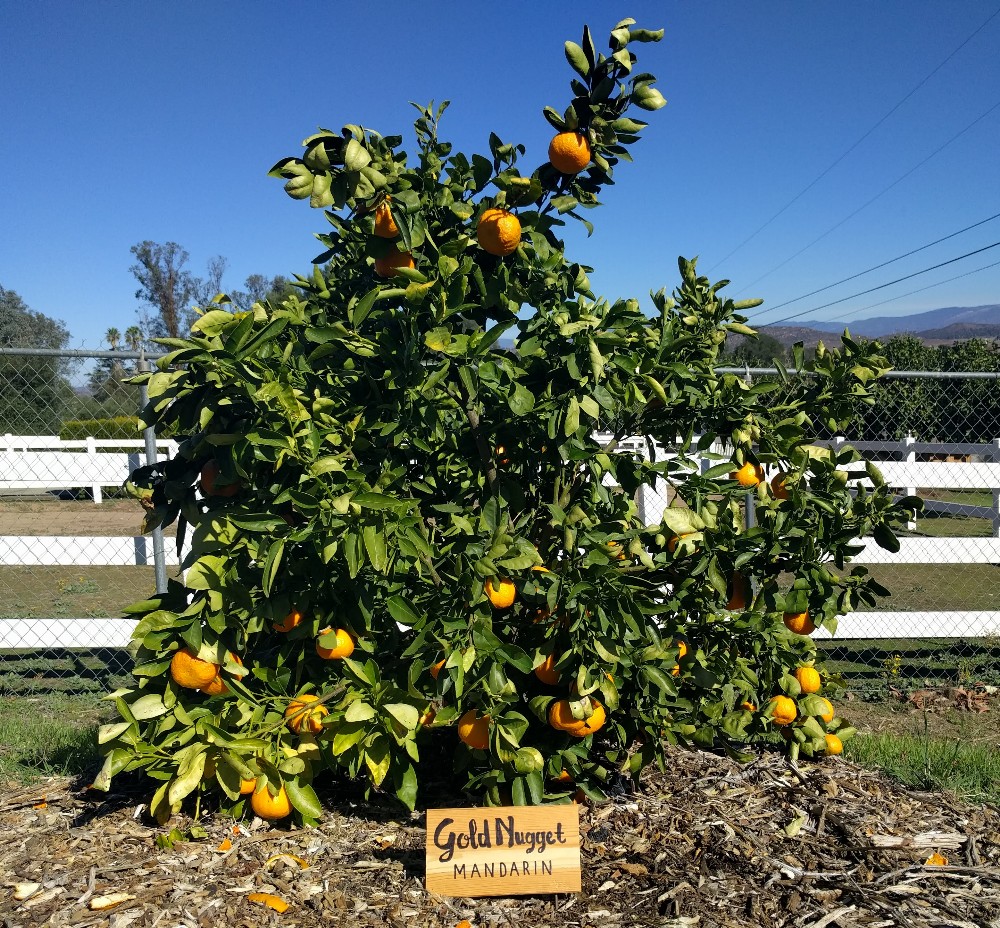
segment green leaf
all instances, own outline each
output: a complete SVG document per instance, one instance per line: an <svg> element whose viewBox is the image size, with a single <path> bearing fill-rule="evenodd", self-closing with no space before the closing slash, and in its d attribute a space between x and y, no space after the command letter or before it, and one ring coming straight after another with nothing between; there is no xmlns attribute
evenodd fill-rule
<svg viewBox="0 0 1000 928"><path fill-rule="evenodd" d="M344 164L347 171L360 171L371 163L371 157L367 150L357 140L352 138L348 141L344 151Z"/></svg>
<svg viewBox="0 0 1000 928"><path fill-rule="evenodd" d="M565 56L572 68L583 78L587 78L590 72L590 65L582 48L574 42L566 41L564 48Z"/></svg>
<svg viewBox="0 0 1000 928"><path fill-rule="evenodd" d="M881 547L893 553L900 551L900 544L899 540L889 527L885 525L876 525L873 530L873 536L877 544Z"/></svg>
<svg viewBox="0 0 1000 928"><path fill-rule="evenodd" d="M185 755L178 768L175 778L170 781L166 798L172 807L178 806L186 796L195 790L201 781L203 776L207 759L207 753L203 746L197 745L200 749Z"/></svg>
<svg viewBox="0 0 1000 928"><path fill-rule="evenodd" d="M283 784L291 804L294 808L308 818L318 820L323 817L323 808L313 787L310 783L304 781L298 777L286 778Z"/></svg>
<svg viewBox="0 0 1000 928"><path fill-rule="evenodd" d="M580 406L578 401L575 396L571 396L566 412L563 431L564 435L567 437L574 435L578 430L580 426Z"/></svg>
<svg viewBox="0 0 1000 928"><path fill-rule="evenodd" d="M117 738L132 727L132 723L126 721L117 723L101 725L98 731L98 744L104 744Z"/></svg>
<svg viewBox="0 0 1000 928"><path fill-rule="evenodd" d="M416 500L398 498L374 492L366 492L355 495L351 501L365 509L378 510L390 510L396 512L406 512L414 506Z"/></svg>
<svg viewBox="0 0 1000 928"><path fill-rule="evenodd" d="M269 548L263 566L262 590L265 596L270 595L271 590L276 578L281 562L284 551L285 539L276 539Z"/></svg>
<svg viewBox="0 0 1000 928"><path fill-rule="evenodd" d="M418 788L418 781L416 772L412 764L407 763L402 775L393 775L396 786L395 792L398 799L411 811L415 808Z"/></svg>
<svg viewBox="0 0 1000 928"><path fill-rule="evenodd" d="M517 416L525 416L533 410L535 403L535 397L529 390L518 383L514 385L514 389L508 396L507 402L512 412Z"/></svg>
<svg viewBox="0 0 1000 928"><path fill-rule="evenodd" d="M413 731L417 728L420 716L420 713L416 707L412 705L403 703L392 703L383 705L383 709L390 715L405 729L409 731Z"/></svg>
<svg viewBox="0 0 1000 928"><path fill-rule="evenodd" d="M348 706L343 718L350 723L355 723L364 722L376 718L377 713L374 707L368 703L362 700L356 700Z"/></svg>
<svg viewBox="0 0 1000 928"><path fill-rule="evenodd" d="M632 101L640 108L649 111L654 111L659 109L666 105L666 100L659 91L648 85L640 85L633 90Z"/></svg>
<svg viewBox="0 0 1000 928"><path fill-rule="evenodd" d="M396 594L388 599L386 603L389 613L395 621L407 627L411 627L419 621L420 616L412 605L402 595Z"/></svg>
<svg viewBox="0 0 1000 928"><path fill-rule="evenodd" d="M376 526L370 524L364 526L362 530L362 536L369 561L374 569L381 573L385 572L388 561L388 555L385 534Z"/></svg>

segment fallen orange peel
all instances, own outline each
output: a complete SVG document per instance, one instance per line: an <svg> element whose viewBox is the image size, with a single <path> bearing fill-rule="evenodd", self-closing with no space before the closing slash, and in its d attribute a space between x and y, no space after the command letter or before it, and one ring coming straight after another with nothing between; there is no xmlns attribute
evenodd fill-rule
<svg viewBox="0 0 1000 928"><path fill-rule="evenodd" d="M246 897L249 901L266 906L277 912L282 913L286 911L289 905L285 900L275 895L267 893L251 893Z"/></svg>

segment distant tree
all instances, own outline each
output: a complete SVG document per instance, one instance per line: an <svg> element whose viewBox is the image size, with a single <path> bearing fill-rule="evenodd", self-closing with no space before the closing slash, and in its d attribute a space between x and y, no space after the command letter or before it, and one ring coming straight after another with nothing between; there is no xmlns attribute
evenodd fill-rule
<svg viewBox="0 0 1000 928"><path fill-rule="evenodd" d="M140 315L144 330L152 337L180 337L181 333L187 334L192 316L191 307L199 290L199 281L185 267L189 258L188 252L174 241L160 244L147 240L134 245L131 250L137 261L129 269L139 283L136 298L141 302Z"/></svg>
<svg viewBox="0 0 1000 928"><path fill-rule="evenodd" d="M878 401L863 412L861 433L851 437L872 441L896 441L911 435L921 441L964 442L989 442L1000 436L1000 401L997 380L910 377L879 380L872 390ZM949 345L929 346L913 334L891 336L881 346L881 351L895 371L960 372L1000 372L1000 350L992 340L970 339Z"/></svg>
<svg viewBox="0 0 1000 928"><path fill-rule="evenodd" d="M63 406L70 392L67 380L69 360L54 357L0 356L0 432L19 434L50 434L57 431ZM62 322L30 309L18 293L0 286L0 347L17 348L65 349L71 335Z"/></svg>
<svg viewBox="0 0 1000 928"><path fill-rule="evenodd" d="M123 358L114 358L99 358L89 376L87 383L88 391L95 401L103 406L117 407L121 405L123 391L129 390L122 381L136 372L126 364ZM110 327L105 334L105 341L109 350L115 352L121 350L122 333L115 327ZM108 410L100 409L94 413L94 417L101 417L108 414ZM130 405L133 412L137 405L137 399L133 399ZM111 414L119 412L116 407Z"/></svg>
<svg viewBox="0 0 1000 928"><path fill-rule="evenodd" d="M730 336L732 343L727 339L726 350L722 358L722 364L740 366L745 365L753 367L769 366L773 364L774 359L784 360L786 353L785 348L779 340L763 331L759 331L756 338L743 336Z"/></svg>
<svg viewBox="0 0 1000 928"><path fill-rule="evenodd" d="M178 337L188 332L191 322L195 320L194 306L208 306L217 295L226 291L223 282L229 261L223 256L214 256L208 262L205 277L198 277L186 268L190 254L176 242L161 244L146 240L132 247L130 252L138 259L129 269L140 284L135 296L141 301L140 320L149 338ZM282 275L270 278L260 274L250 274L244 284L245 290L227 291L233 310L249 310L254 303L266 299L279 303L292 292L292 285Z"/></svg>

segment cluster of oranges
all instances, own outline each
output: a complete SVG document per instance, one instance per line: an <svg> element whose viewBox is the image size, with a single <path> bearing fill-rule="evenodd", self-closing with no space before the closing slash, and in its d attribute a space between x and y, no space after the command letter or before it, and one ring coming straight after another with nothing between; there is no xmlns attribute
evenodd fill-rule
<svg viewBox="0 0 1000 928"><path fill-rule="evenodd" d="M552 728L583 739L599 731L606 723L605 707L593 697L574 697L572 701L568 698L556 699L548 709L548 721ZM489 744L491 717L487 714L481 714L475 709L470 709L460 717L457 728L459 739L471 749L486 750ZM494 608L500 611L512 608L517 596L516 584L508 578L487 580L484 586L485 594ZM561 656L553 650L534 669L535 676L545 685L556 686L562 681L562 673L555 667ZM430 667L430 675L436 680L446 664L445 658ZM540 612L535 621L540 622L549 618L548 613ZM537 566L531 570L548 573L548 568Z"/></svg>
<svg viewBox="0 0 1000 928"><path fill-rule="evenodd" d="M777 695L772 697L768 705L770 717L777 726L785 728L793 724L799 716L799 708L794 699L786 695ZM822 688L822 680L819 673L812 664L803 664L796 668L793 675L801 695L812 696L818 694ZM797 634L808 635L815 631L815 625L808 612L783 614L783 622L788 629ZM838 735L828 732L825 736L826 746L825 754L830 755L842 754L844 744ZM817 697L823 709L817 714L827 725L835 719L835 710L831 702L825 697Z"/></svg>
<svg viewBox="0 0 1000 928"><path fill-rule="evenodd" d="M498 257L505 257L517 250L522 238L521 222L515 214L504 208L491 207L483 211L478 220L476 231L478 244L488 253ZM587 136L579 131L559 132L551 141L548 150L549 163L563 175L574 176L584 170L591 161L592 149ZM392 214L389 197L385 197L376 206L374 214L374 236L388 240L397 240L400 235L399 227ZM415 268L413 253L396 249L374 260L375 274L384 278L393 277L400 268Z"/></svg>

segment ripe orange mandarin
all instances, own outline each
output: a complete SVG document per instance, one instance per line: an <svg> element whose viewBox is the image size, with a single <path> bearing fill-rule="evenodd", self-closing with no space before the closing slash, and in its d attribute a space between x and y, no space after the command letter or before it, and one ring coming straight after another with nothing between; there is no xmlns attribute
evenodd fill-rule
<svg viewBox="0 0 1000 928"><path fill-rule="evenodd" d="M388 239L393 239L399 235L399 229L392 216L387 198L380 203L375 212L374 229L374 234L378 237Z"/></svg>
<svg viewBox="0 0 1000 928"><path fill-rule="evenodd" d="M553 653L547 656L545 660L538 666L534 668L534 672L537 678L542 682L548 685L554 685L558 684L561 678L561 673L554 666L558 659L558 655Z"/></svg>
<svg viewBox="0 0 1000 928"><path fill-rule="evenodd" d="M316 701L319 697L312 694L304 694L293 699L285 710L284 715L290 728L297 733L308 732L316 734L322 730L322 718L328 714L327 707L320 705L308 710L309 704Z"/></svg>
<svg viewBox="0 0 1000 928"><path fill-rule="evenodd" d="M786 627L791 631L797 634L804 635L810 635L815 629L815 625L808 612L794 613L787 612L783 614L783 621Z"/></svg>
<svg viewBox="0 0 1000 928"><path fill-rule="evenodd" d="M764 477L764 473L763 468L750 462L746 462L737 470L730 473L730 479L736 480L740 485L749 488L755 487L763 481Z"/></svg>
<svg viewBox="0 0 1000 928"><path fill-rule="evenodd" d="M487 748L489 741L490 716L486 715L479 716L475 709L470 709L460 717L458 724L458 733L460 740L471 748L483 750Z"/></svg>
<svg viewBox="0 0 1000 928"><path fill-rule="evenodd" d="M264 788L254 793L251 800L251 807L255 814L261 818L272 821L287 817L291 812L291 802L283 785L273 797L268 789Z"/></svg>
<svg viewBox="0 0 1000 928"><path fill-rule="evenodd" d="M315 647L317 654L325 660L339 660L350 656L355 649L355 642L353 636L346 630L341 628L335 629L336 643L333 647L325 647L321 645L320 640L323 636L334 632L334 628L328 627L320 631Z"/></svg>
<svg viewBox="0 0 1000 928"><path fill-rule="evenodd" d="M171 677L177 685L185 688L200 689L209 685L218 674L219 668L218 664L200 659L190 648L185 648L176 652L171 659L170 668Z"/></svg>
<svg viewBox="0 0 1000 928"><path fill-rule="evenodd" d="M514 583L507 579L500 580L499 585L495 586L492 579L486 581L485 590L487 596L493 606L498 609L505 609L510 607L513 603L515 598L516 590Z"/></svg>
<svg viewBox="0 0 1000 928"><path fill-rule="evenodd" d="M507 256L516 250L521 240L521 224L515 215L505 210L491 208L484 212L477 225L477 238L481 247L490 254L500 257Z"/></svg>
<svg viewBox="0 0 1000 928"><path fill-rule="evenodd" d="M388 255L380 258L376 258L374 262L374 269L376 274L381 277L386 278L394 276L398 268L407 268L411 269L415 268L415 264L412 254L405 252L394 251Z"/></svg>
<svg viewBox="0 0 1000 928"><path fill-rule="evenodd" d="M591 145L584 134L573 131L564 131L554 136L550 143L548 150L549 162L559 171L564 174L571 175L577 174L584 170L591 161L592 154Z"/></svg>

